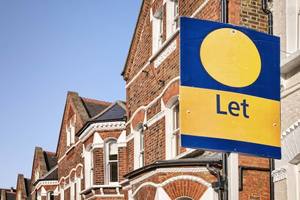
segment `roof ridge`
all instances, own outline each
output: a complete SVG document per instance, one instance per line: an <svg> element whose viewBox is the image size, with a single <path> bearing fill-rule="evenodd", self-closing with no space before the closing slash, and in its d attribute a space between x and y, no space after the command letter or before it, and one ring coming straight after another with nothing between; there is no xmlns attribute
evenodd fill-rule
<svg viewBox="0 0 300 200"><path fill-rule="evenodd" d="M102 104L103 105L104 104L108 105L112 104L112 102L100 100L91 98L83 97L81 97L82 99L86 101L91 103Z"/></svg>

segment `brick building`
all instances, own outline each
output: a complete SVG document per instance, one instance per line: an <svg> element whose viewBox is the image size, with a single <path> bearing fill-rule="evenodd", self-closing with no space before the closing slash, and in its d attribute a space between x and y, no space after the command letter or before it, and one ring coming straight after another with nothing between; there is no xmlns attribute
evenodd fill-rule
<svg viewBox="0 0 300 200"><path fill-rule="evenodd" d="M54 193L58 198L76 200L81 198L81 196L85 199L123 199L124 195L119 184L123 179L126 167L126 156L125 149L126 145L125 120L126 108L124 102L118 101L114 103L106 102L80 97L77 93L69 92L67 96L56 153L57 158L58 178L58 183L57 192Z"/></svg>
<svg viewBox="0 0 300 200"><path fill-rule="evenodd" d="M217 191L212 188L218 182L217 175L223 167L220 154L211 152L180 148L180 138L178 131L180 127L178 121L178 105L180 101L178 97L179 69L179 16L185 16L216 21L221 21L222 13L227 12L228 22L234 24L251 28L264 32L269 32L266 1L254 0L240 0L228 1L228 8L220 6L222 1L214 0L179 1L175 0L144 0L142 4L131 44L125 66L122 74L126 82L127 115L128 119L126 125L127 142L128 172L125 176L126 180L121 183L126 194L126 199L217 199ZM269 183L270 177L269 160L265 159L239 155L238 161L240 173L240 186L239 199L270 199L271 188Z"/></svg>
<svg viewBox="0 0 300 200"><path fill-rule="evenodd" d="M60 130L56 152L52 153L36 147L33 160L30 189L23 182L24 177L18 178L17 193L21 200L28 197L34 200L52 200L65 199L69 200L90 199L115 199L142 200L146 199L179 200L215 200L224 195L222 175L225 167L220 153L182 148L180 144L180 125L178 119L180 100L178 96L179 82L179 17L183 16L216 21L221 21L221 16L227 17L229 23L252 28L262 32L268 32L270 28L270 15L267 9L266 1L256 0L231 0L224 6L225 1L219 0L143 0L130 47L122 75L126 83L126 103L118 100L114 103L85 98L74 92L69 92L67 96ZM238 155L239 175L236 179L239 185L238 198L242 200L259 199L264 200L271 199L272 190L269 159Z"/></svg>
<svg viewBox="0 0 300 200"><path fill-rule="evenodd" d="M16 191L16 200L30 200L31 190L31 180L27 178L25 178L23 174L18 174L17 180Z"/></svg>

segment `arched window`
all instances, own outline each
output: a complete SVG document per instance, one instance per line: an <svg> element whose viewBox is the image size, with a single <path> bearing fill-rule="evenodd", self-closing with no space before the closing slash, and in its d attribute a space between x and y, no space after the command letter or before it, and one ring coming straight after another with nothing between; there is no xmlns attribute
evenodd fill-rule
<svg viewBox="0 0 300 200"><path fill-rule="evenodd" d="M176 200L194 200L192 198L188 197L178 197L180 198L176 198Z"/></svg>
<svg viewBox="0 0 300 200"><path fill-rule="evenodd" d="M117 142L115 139L111 139L107 141L105 147L105 151L106 157L105 155L106 167L106 183L109 184L118 182L118 149Z"/></svg>
<svg viewBox="0 0 300 200"><path fill-rule="evenodd" d="M179 106L178 97L173 97L168 103L166 106L166 155L166 159L172 159L175 157L180 154L181 144L179 132L180 128L179 123Z"/></svg>
<svg viewBox="0 0 300 200"><path fill-rule="evenodd" d="M145 145L144 136L144 131L143 126L144 125L140 124L135 128L134 133L134 169L136 169L144 166L145 162L145 158L144 143Z"/></svg>

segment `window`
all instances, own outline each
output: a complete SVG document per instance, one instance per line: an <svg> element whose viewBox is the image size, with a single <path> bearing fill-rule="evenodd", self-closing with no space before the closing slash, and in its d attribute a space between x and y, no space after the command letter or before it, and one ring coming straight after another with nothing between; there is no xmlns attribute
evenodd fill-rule
<svg viewBox="0 0 300 200"><path fill-rule="evenodd" d="M134 169L136 169L144 166L145 162L145 158L144 145L145 144L144 137L144 133L143 126L140 124L136 130L135 129L134 136Z"/></svg>
<svg viewBox="0 0 300 200"><path fill-rule="evenodd" d="M181 146L180 136L179 132L180 128L179 123L179 108L178 97L173 97L166 105L166 118L165 116L166 124L166 144L165 142L166 148L166 159L172 159L179 155L180 154Z"/></svg>
<svg viewBox="0 0 300 200"><path fill-rule="evenodd" d="M153 17L153 36L152 41L153 39L153 53L155 53L161 46L163 42L163 13L161 8L160 10L155 13Z"/></svg>
<svg viewBox="0 0 300 200"><path fill-rule="evenodd" d="M91 148L86 148L89 150L86 150L84 156L85 172L85 187L88 188L92 187L93 185L93 175L94 167L93 156L93 152Z"/></svg>
<svg viewBox="0 0 300 200"><path fill-rule="evenodd" d="M47 195L47 200L54 200L54 193L51 191L52 192L48 192Z"/></svg>
<svg viewBox="0 0 300 200"><path fill-rule="evenodd" d="M176 104L171 107L172 115L172 134L171 138L172 136L171 142L172 140L172 152L174 157L180 154L180 143L179 126L179 106L178 101Z"/></svg>
<svg viewBox="0 0 300 200"><path fill-rule="evenodd" d="M180 197L175 200L194 200L192 198L188 197Z"/></svg>
<svg viewBox="0 0 300 200"><path fill-rule="evenodd" d="M112 139L106 143L106 147L105 151L106 155L105 161L106 159L106 183L108 184L118 182L118 148L116 140Z"/></svg>
<svg viewBox="0 0 300 200"><path fill-rule="evenodd" d="M139 156L139 163L140 167L144 166L144 132L142 128L139 130L140 134L140 141Z"/></svg>
<svg viewBox="0 0 300 200"><path fill-rule="evenodd" d="M179 27L179 13L178 0L168 0L167 3L167 9L166 14L167 20L167 26L166 24L167 32L166 30L167 38L169 38Z"/></svg>
<svg viewBox="0 0 300 200"><path fill-rule="evenodd" d="M60 186L60 200L64 200L64 191L63 187Z"/></svg>
<svg viewBox="0 0 300 200"><path fill-rule="evenodd" d="M75 125L76 117L74 114L69 121L69 122L66 128L67 138L67 146L70 146L75 143Z"/></svg>
<svg viewBox="0 0 300 200"><path fill-rule="evenodd" d="M172 0L172 19L173 17L172 22L172 31L175 32L179 26L179 13L178 0Z"/></svg>

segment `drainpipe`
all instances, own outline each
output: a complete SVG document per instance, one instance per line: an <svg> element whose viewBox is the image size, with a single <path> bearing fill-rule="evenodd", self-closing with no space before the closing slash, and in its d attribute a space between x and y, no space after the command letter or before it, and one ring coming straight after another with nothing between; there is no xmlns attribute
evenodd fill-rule
<svg viewBox="0 0 300 200"><path fill-rule="evenodd" d="M228 23L228 0L221 0L221 22L226 23Z"/></svg>
<svg viewBox="0 0 300 200"><path fill-rule="evenodd" d="M273 15L271 11L269 10L268 5L268 1L270 0L262 0L262 9L264 13L268 15L268 33L271 35L273 35ZM274 159L269 159L270 175L269 174L270 180L270 200L274 200L274 184L272 174L272 172L275 168L275 164Z"/></svg>
<svg viewBox="0 0 300 200"><path fill-rule="evenodd" d="M268 9L268 1L270 0L262 0L262 9L264 13L268 15L268 33L271 35L273 35L273 16L272 12Z"/></svg>

